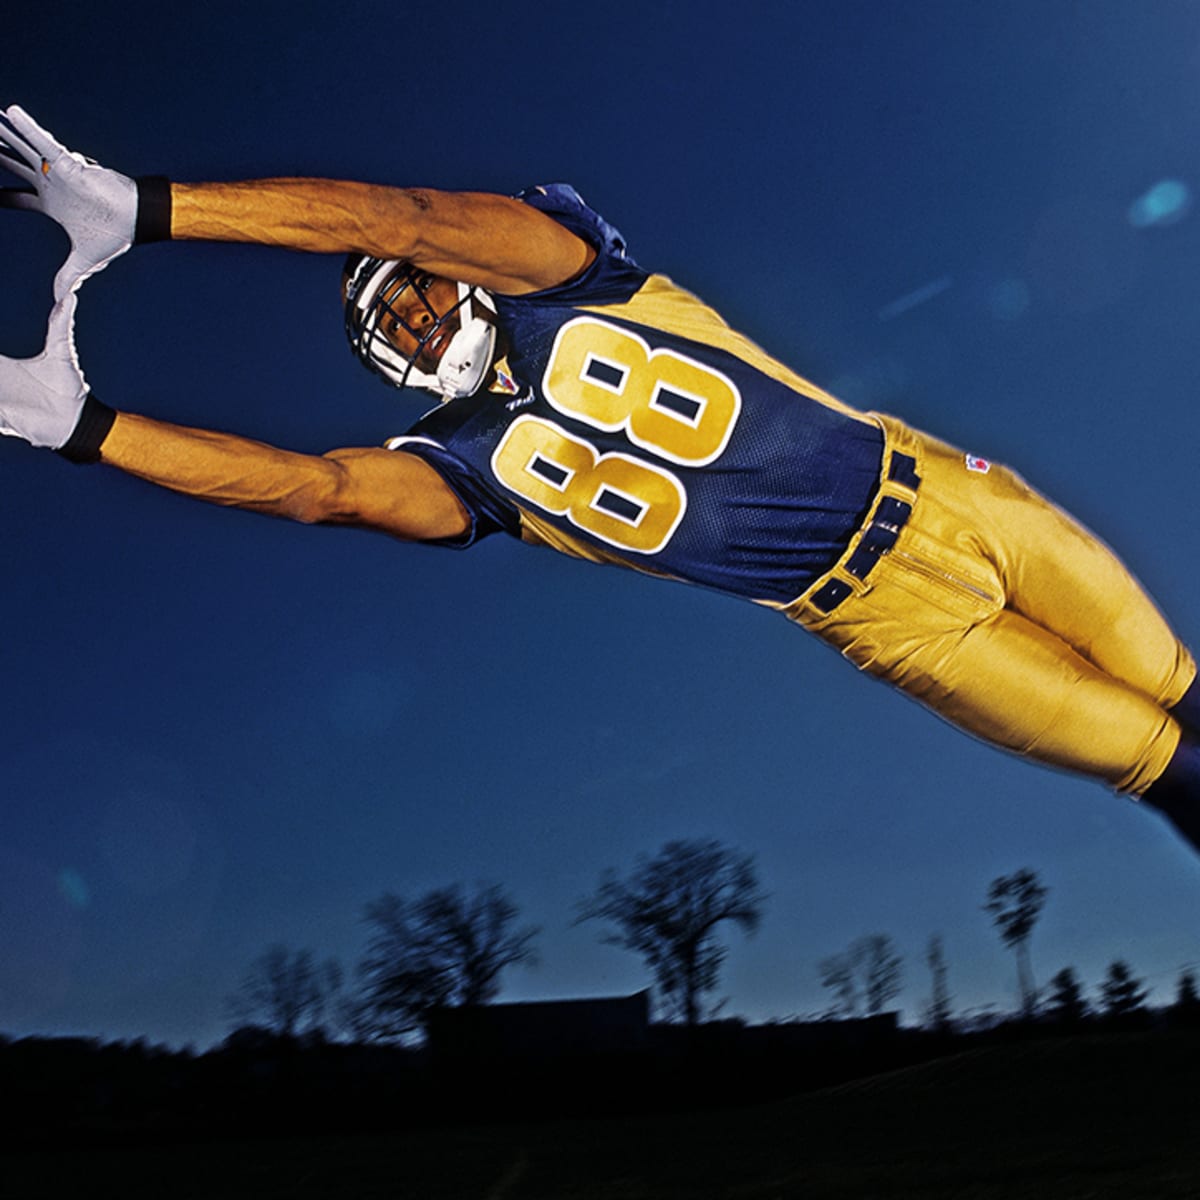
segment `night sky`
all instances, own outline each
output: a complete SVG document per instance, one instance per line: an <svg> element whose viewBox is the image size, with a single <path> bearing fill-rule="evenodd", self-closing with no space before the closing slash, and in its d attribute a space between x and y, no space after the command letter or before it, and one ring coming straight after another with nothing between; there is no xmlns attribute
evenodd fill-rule
<svg viewBox="0 0 1200 1200"><path fill-rule="evenodd" d="M1052 891L1031 948L1040 983L1068 964L1093 988L1119 957L1169 1002L1181 969L1200 960L1200 863L1158 818L1092 784L1003 756L941 723L772 613L713 593L583 564L498 537L464 554L220 510L8 440L0 445L0 680L0 1030L211 1044L228 1030L222 1003L255 957L276 941L355 963L368 900L455 883L501 882L541 933L541 967L507 975L505 1000L627 994L649 983L640 960L572 924L574 904L609 866L625 869L672 838L713 837L755 855L769 902L756 939L732 935L723 1013L763 1021L825 1010L816 963L865 933L890 933L905 958L904 1012L914 1020L931 990L923 951L941 933L956 1011L1015 1007L1015 968L981 908L990 879L1029 865ZM774 355L855 405L890 411L964 448L1012 465L1113 543L1192 644L1199 641L1197 474L1200 279L1200 6L1175 0L1061 0L634 4L217 3L199 6L28 4L6 22L0 104L19 103L70 146L128 174L163 173L181 181L303 174L511 193L530 183L566 179L625 233L635 259L693 289ZM139 247L84 287L77 342L89 383L111 405L311 451L383 443L429 407L420 393L394 393L352 361L341 330L338 260L263 248L190 243ZM35 353L66 238L43 217L0 212L0 351Z"/></svg>

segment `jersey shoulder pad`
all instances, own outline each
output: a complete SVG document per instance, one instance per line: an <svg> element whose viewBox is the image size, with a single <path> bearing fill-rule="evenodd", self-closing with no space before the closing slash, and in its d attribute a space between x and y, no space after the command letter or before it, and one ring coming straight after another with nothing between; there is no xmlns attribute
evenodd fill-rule
<svg viewBox="0 0 1200 1200"><path fill-rule="evenodd" d="M471 527L463 537L436 543L464 549L492 533L503 532L520 537L520 515L516 508L497 492L482 475L455 451L457 438L477 436L469 428L481 414L486 398L478 396L437 407L423 417L403 435L386 441L386 448L415 455L432 467L462 502L470 517Z"/></svg>
<svg viewBox="0 0 1200 1200"><path fill-rule="evenodd" d="M597 252L595 261L580 275L558 286L522 296L523 300L551 299L556 302L577 303L623 302L644 283L647 273L628 255L625 237L618 230L587 204L573 186L564 182L530 186L516 195L517 199L545 213L593 247Z"/></svg>
<svg viewBox="0 0 1200 1200"><path fill-rule="evenodd" d="M549 215L594 246L599 252L628 258L626 240L618 230L587 205L573 185L562 183L552 183L532 186L517 193L517 199Z"/></svg>

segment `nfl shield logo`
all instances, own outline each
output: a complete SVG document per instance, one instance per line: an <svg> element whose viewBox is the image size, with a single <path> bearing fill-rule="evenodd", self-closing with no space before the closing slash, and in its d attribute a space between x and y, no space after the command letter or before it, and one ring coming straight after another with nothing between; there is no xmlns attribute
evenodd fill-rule
<svg viewBox="0 0 1200 1200"><path fill-rule="evenodd" d="M497 367L496 372L496 378L491 390L511 395L515 395L519 389L517 383L509 373L501 367Z"/></svg>
<svg viewBox="0 0 1200 1200"><path fill-rule="evenodd" d="M985 474L990 471L991 464L989 460L967 453L965 456L965 462L966 468L970 471Z"/></svg>

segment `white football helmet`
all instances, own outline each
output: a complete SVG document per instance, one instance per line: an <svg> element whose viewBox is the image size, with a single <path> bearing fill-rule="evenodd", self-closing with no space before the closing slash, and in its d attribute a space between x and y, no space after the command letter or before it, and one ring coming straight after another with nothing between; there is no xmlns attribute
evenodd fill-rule
<svg viewBox="0 0 1200 1200"><path fill-rule="evenodd" d="M438 313L425 294L436 277L405 262L350 254L346 261L343 277L345 331L355 354L365 365L397 387L415 386L437 394L444 402L472 395L483 381L495 357L496 329L494 322L478 315L474 305L495 314L494 301L484 289L457 282L458 301L445 312ZM417 328L403 318L394 304L411 289L432 319L428 325ZM434 374L417 366L422 352L447 330L453 331ZM417 345L410 356L396 347L380 328L385 315L407 332Z"/></svg>

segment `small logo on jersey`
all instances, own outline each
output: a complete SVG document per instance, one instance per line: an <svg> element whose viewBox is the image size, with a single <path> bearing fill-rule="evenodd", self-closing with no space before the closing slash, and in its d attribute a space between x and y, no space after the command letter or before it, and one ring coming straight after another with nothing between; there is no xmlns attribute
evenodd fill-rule
<svg viewBox="0 0 1200 1200"><path fill-rule="evenodd" d="M965 456L965 462L966 468L970 471L983 474L987 474L990 470L992 465L989 460L967 453Z"/></svg>
<svg viewBox="0 0 1200 1200"><path fill-rule="evenodd" d="M517 382L503 367L497 367L495 378L490 390L494 392L511 395L515 395L519 389Z"/></svg>

